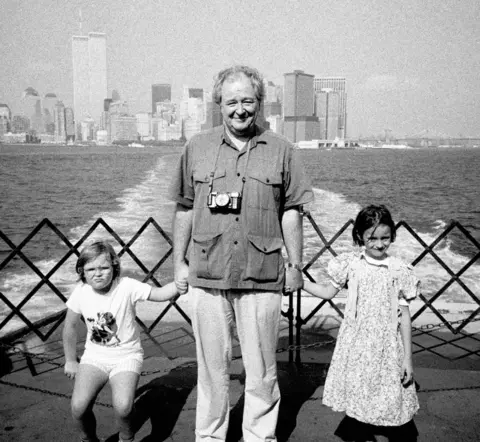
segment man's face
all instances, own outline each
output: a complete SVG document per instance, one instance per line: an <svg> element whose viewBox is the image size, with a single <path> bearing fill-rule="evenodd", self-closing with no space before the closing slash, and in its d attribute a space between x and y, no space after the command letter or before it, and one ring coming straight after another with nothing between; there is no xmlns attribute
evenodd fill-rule
<svg viewBox="0 0 480 442"><path fill-rule="evenodd" d="M227 78L222 87L222 98L220 106L222 115L225 123L228 129L234 136L241 137L248 137L251 133L260 107L255 95L255 92L250 80L243 74L239 74L234 77Z"/></svg>

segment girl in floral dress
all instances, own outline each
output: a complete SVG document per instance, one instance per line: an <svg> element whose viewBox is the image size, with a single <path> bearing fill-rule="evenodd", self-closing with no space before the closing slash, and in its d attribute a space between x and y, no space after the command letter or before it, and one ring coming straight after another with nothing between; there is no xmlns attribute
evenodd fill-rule
<svg viewBox="0 0 480 442"><path fill-rule="evenodd" d="M352 232L354 243L361 247L358 252L341 255L333 259L328 265L329 283L322 285L305 280L303 289L312 295L325 299L332 299L348 282L348 294L345 311L324 389L323 403L336 411L347 412L334 434L346 441L375 441L375 434L380 434L392 441L408 442L417 440L418 431L412 418L419 408L413 377L411 342L411 321L408 304L417 294L419 284L410 266L402 261L387 254L388 247L395 239L395 225L386 206L367 206L357 215Z"/></svg>

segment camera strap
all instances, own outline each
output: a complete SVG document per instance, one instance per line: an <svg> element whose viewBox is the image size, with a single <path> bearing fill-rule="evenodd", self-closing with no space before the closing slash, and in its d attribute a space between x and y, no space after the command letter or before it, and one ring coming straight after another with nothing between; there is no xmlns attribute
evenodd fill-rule
<svg viewBox="0 0 480 442"><path fill-rule="evenodd" d="M249 160L250 151L251 147L251 138L250 138L247 143L247 147L246 160L244 167L242 179L242 185L240 195L243 195L244 186L246 181L246 172ZM210 194L213 190L213 184L215 172L216 169L219 156L220 150L222 144L219 144L217 150L214 165L214 167L210 174L209 193Z"/></svg>

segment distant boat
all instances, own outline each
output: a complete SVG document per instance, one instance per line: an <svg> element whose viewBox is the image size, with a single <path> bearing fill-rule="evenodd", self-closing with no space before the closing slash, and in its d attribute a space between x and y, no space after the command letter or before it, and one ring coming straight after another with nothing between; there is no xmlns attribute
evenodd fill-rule
<svg viewBox="0 0 480 442"><path fill-rule="evenodd" d="M129 144L128 143L128 147L140 148L144 148L145 146L143 144L134 142Z"/></svg>
<svg viewBox="0 0 480 442"><path fill-rule="evenodd" d="M377 147L388 149L410 149L411 147L411 146L404 144L383 144Z"/></svg>
<svg viewBox="0 0 480 442"><path fill-rule="evenodd" d="M310 141L300 141L294 144L294 147L298 149L318 149L319 147L319 145L318 140L312 140Z"/></svg>

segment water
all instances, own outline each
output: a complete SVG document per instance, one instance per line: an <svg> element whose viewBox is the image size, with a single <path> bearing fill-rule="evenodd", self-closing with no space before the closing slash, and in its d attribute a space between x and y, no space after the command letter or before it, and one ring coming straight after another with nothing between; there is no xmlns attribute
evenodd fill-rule
<svg viewBox="0 0 480 442"><path fill-rule="evenodd" d="M127 243L150 216L166 231L170 232L174 204L167 198L168 184L179 155L179 149L174 147L133 149L116 147L82 148L0 145L0 208L1 212L0 229L17 247L43 218L49 218L73 245L83 236L97 218L102 217L119 235ZM315 203L308 208L328 240L364 205L370 203L384 203L391 209L396 220L405 219L425 243L430 244L453 218L457 220L480 242L480 203L477 190L480 185L480 149L457 149L299 151L313 184L316 198ZM15 305L41 280L18 256L0 270L0 292ZM44 227L21 251L46 274L67 250L60 239ZM433 250L456 272L478 253L478 249L455 230ZM131 247L150 270L169 246L154 229L149 228ZM63 304L47 286L41 289L21 310L32 321L61 308ZM416 268L422 280L426 297L432 295L449 279L447 272L432 258L426 258ZM411 261L416 258L423 250L403 227L391 252ZM51 278L66 297L76 279L73 269L75 258L71 257ZM479 297L480 265L477 261L460 279ZM307 221L305 232L305 262L319 250L318 238ZM472 302L456 282L441 297L451 303ZM338 253L352 247L349 228L333 246ZM144 274L128 256L124 256L121 263L127 272L141 278ZM315 278L322 278L329 255L325 255L310 271ZM0 238L0 263L9 255L11 247ZM11 310L0 300L0 324ZM19 325L16 319L1 330L0 335ZM171 276L167 270L156 276L163 283ZM94 235L110 237L103 228L98 228Z"/></svg>

